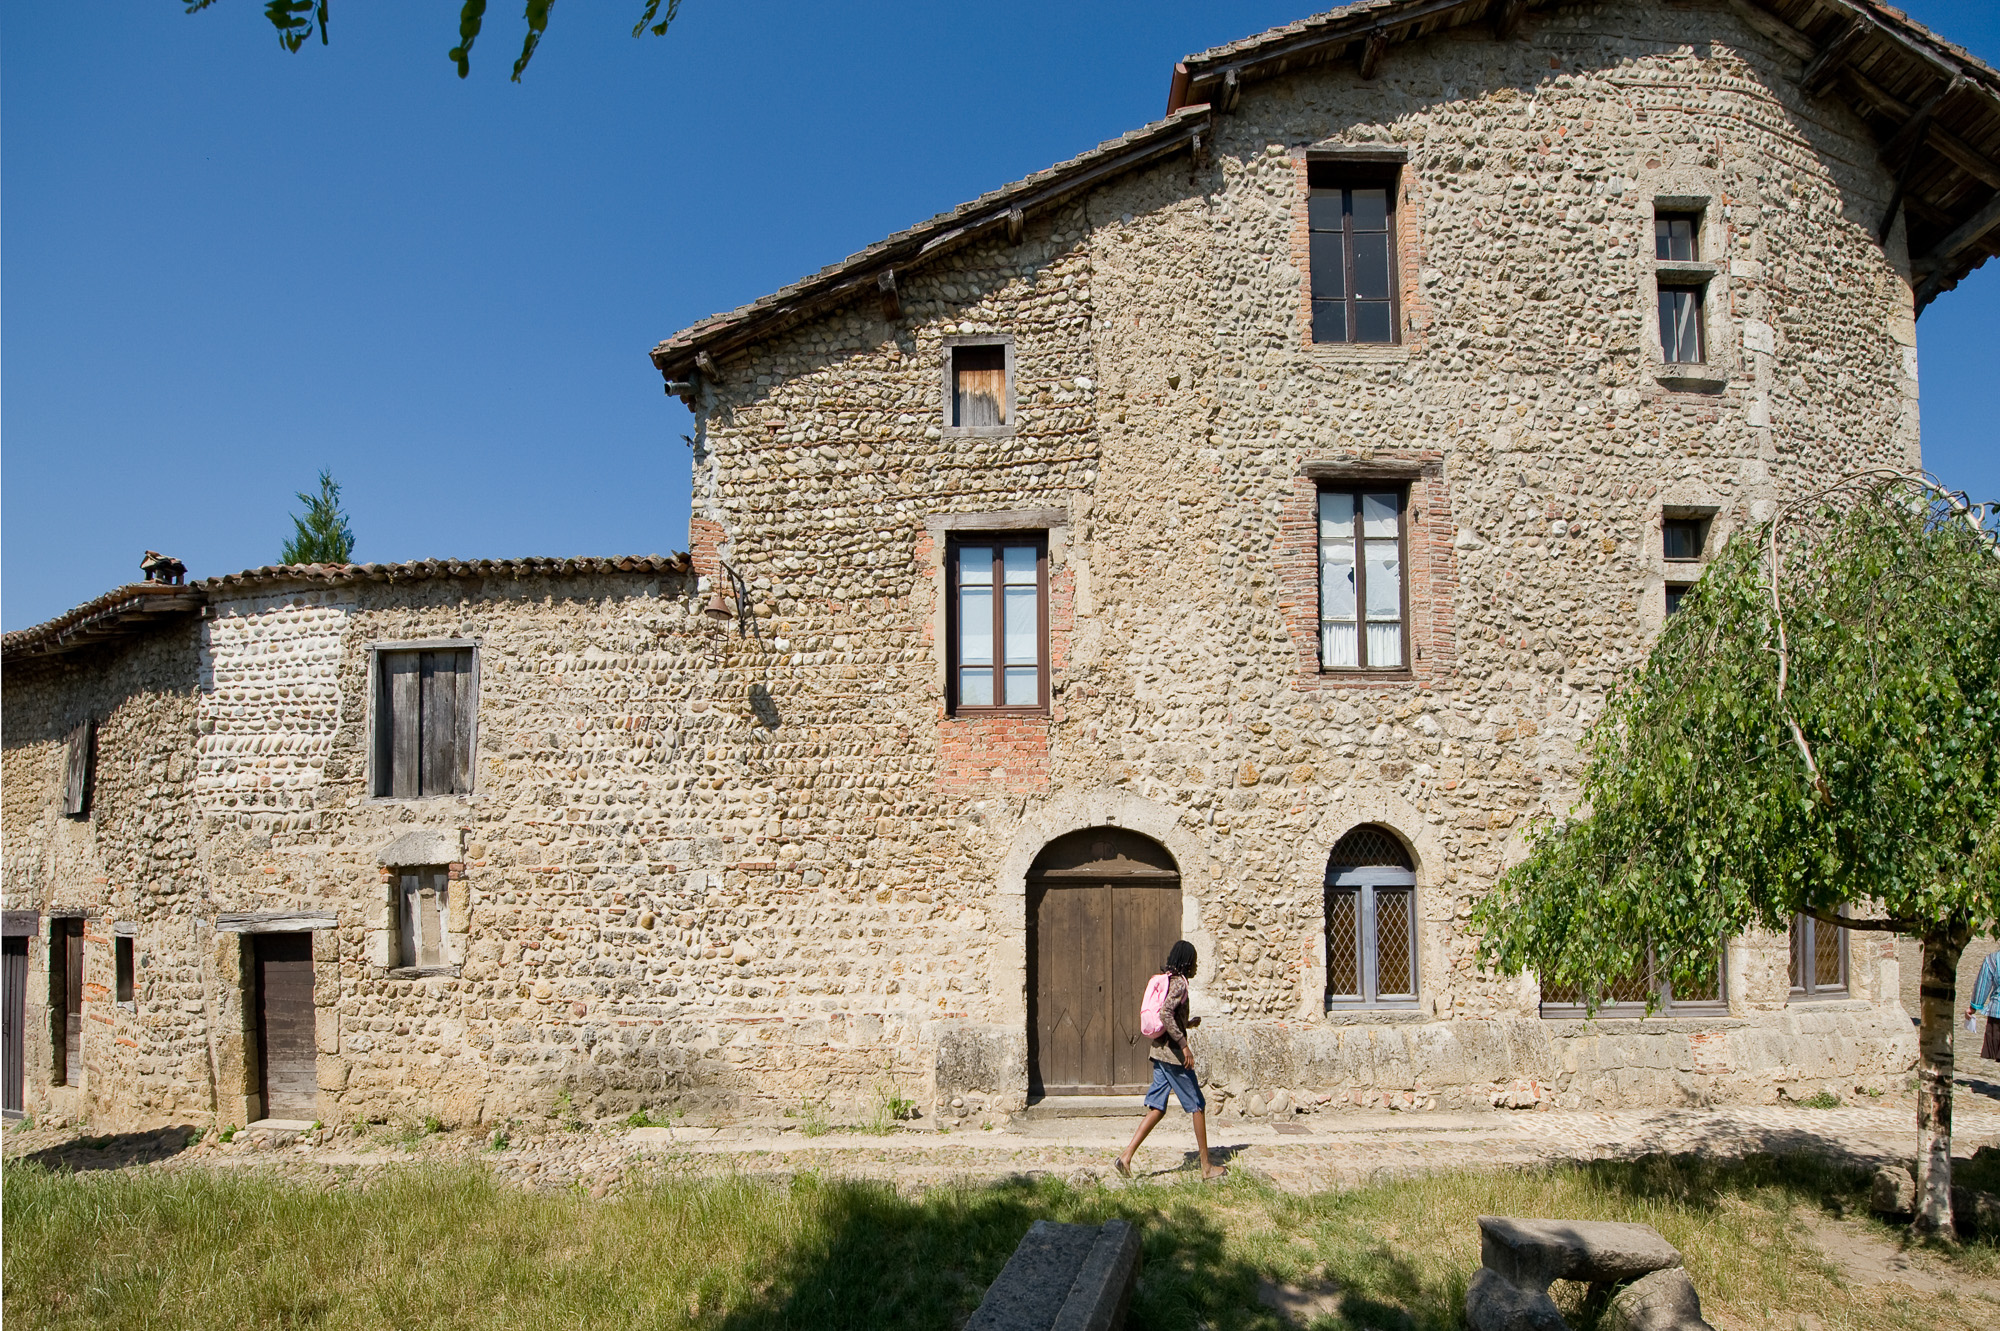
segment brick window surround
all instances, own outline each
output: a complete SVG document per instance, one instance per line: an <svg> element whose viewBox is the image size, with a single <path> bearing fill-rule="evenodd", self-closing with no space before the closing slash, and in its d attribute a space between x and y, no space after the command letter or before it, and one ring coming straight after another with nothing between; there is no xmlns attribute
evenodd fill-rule
<svg viewBox="0 0 2000 1331"><path fill-rule="evenodd" d="M1355 145L1294 149L1295 190L1289 241L1293 265L1299 276L1295 319L1297 344L1301 349L1338 357L1400 357L1422 344L1431 314L1418 280L1422 264L1423 195L1415 172L1409 167L1407 150L1379 145ZM1391 232L1394 334L1391 342L1315 342L1313 332L1311 194L1315 175L1324 180L1387 181L1394 192Z"/></svg>
<svg viewBox="0 0 2000 1331"><path fill-rule="evenodd" d="M1441 452L1428 451L1357 459L1305 460L1291 479L1281 512L1275 563L1280 583L1280 609L1296 652L1295 687L1303 690L1423 686L1439 680L1455 660L1452 611L1456 582L1451 511ZM1326 670L1321 667L1319 603L1319 496L1322 489L1376 484L1404 490L1404 573L1409 657L1402 669L1378 671Z"/></svg>

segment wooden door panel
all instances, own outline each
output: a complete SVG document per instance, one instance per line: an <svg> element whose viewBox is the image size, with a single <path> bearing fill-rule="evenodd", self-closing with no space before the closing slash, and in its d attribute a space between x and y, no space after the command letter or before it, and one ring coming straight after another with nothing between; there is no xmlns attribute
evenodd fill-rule
<svg viewBox="0 0 2000 1331"><path fill-rule="evenodd" d="M1151 1074L1147 1061L1150 1044L1138 1031L1138 1008L1145 986L1179 932L1179 891L1177 886L1071 882L1056 886L1037 886L1031 893L1030 916L1034 933L1030 998L1033 1005L1032 1084L1045 1094L1131 1093L1143 1090Z"/></svg>
<svg viewBox="0 0 2000 1331"><path fill-rule="evenodd" d="M26 937L15 936L4 939L4 954L0 956L0 1013L4 1013L4 1074L4 1094L0 1096L0 1108L17 1114L23 1109L24 1081L25 998L28 958Z"/></svg>
<svg viewBox="0 0 2000 1331"><path fill-rule="evenodd" d="M1177 886L1148 885L1119 885L1114 888L1115 909L1112 947L1114 980L1110 1000L1116 1062L1112 1083L1119 1092L1143 1091L1151 1078L1149 1059L1151 1042L1139 1029L1139 1010L1146 986L1162 964L1170 947L1179 938L1180 892Z"/></svg>
<svg viewBox="0 0 2000 1331"><path fill-rule="evenodd" d="M317 1116L316 1041L310 933L255 934L258 999L258 1028L265 1115L269 1117L311 1119Z"/></svg>

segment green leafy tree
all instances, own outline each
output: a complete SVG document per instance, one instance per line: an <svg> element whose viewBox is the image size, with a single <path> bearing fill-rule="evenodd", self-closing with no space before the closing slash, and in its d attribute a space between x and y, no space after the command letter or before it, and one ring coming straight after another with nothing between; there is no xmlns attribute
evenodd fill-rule
<svg viewBox="0 0 2000 1331"><path fill-rule="evenodd" d="M296 53L317 33L321 45L328 44L328 0L267 0L263 10L286 50ZM463 0L459 20L459 44L447 53L463 79L469 74L471 49L483 28L487 0ZM522 49L512 69L512 80L518 82L532 58L547 27L554 0L524 0L526 32ZM648 33L664 36L676 16L681 0L643 0L640 17L631 34L636 38ZM188 14L210 8L216 0L182 0Z"/></svg>
<svg viewBox="0 0 2000 1331"><path fill-rule="evenodd" d="M301 492L296 497L306 506L304 513L294 517L295 534L284 546L279 559L280 564L346 564L351 562L354 540L347 517L340 507L340 487L327 470L319 474L319 491L317 495Z"/></svg>
<svg viewBox="0 0 2000 1331"><path fill-rule="evenodd" d="M1922 942L1917 1229L1949 1238L1954 969L1970 937L2000 922L2000 556L1978 510L1926 480L1876 471L1784 508L1769 523L1731 542L1665 626L1646 664L1614 693L1588 734L1578 809L1530 825L1527 853L1473 913L1486 963L1509 975L1532 969L1545 985L1592 987L1643 968L1649 948L1675 984L1694 990L1713 970L1725 939L1751 926L1782 932L1796 913L1845 929L1901 933Z"/></svg>

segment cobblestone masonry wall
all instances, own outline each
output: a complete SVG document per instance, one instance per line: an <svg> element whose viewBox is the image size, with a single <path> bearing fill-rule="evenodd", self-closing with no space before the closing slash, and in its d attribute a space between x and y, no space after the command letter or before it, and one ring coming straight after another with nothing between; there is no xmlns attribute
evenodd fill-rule
<svg viewBox="0 0 2000 1331"><path fill-rule="evenodd" d="M1026 870L1061 832L1113 821L1160 840L1183 871L1183 932L1204 951L1202 1053L1229 1113L1279 1102L1656 1104L1898 1077L1915 1054L1886 945L1856 939L1851 1000L1787 1007L1783 939L1743 939L1729 949L1729 1016L1583 1024L1538 1020L1533 983L1481 975L1461 921L1513 852L1524 819L1569 801L1578 739L1611 682L1639 659L1662 616L1659 520L1668 505L1713 513L1711 545L1812 480L1916 456L1913 322L1899 239L1871 239L1889 190L1861 128L1797 94L1791 64L1719 6L1610 4L1538 17L1510 44L1473 36L1396 49L1372 83L1340 68L1248 88L1201 165L1182 157L1029 219L1019 244L983 243L899 274L900 319L867 302L831 313L725 362L699 413L691 548L699 580L620 577L284 588L220 599L203 625L7 691L7 902L169 914L150 953L146 1029L73 1106L31 1074L30 1101L58 1112L163 1117L204 1096L224 1119L255 1110L237 936L212 932L216 913L318 909L321 1118L499 1119L569 1101L586 1114L671 1103L778 1107L828 1095L843 1113L898 1092L946 1119L1020 1104L1027 1086ZM1350 460L1418 469L1411 516L1414 639L1425 651L1408 680L1351 687L1313 669L1308 463ZM942 547L951 523L1004 512L1049 533L1055 672L1050 716L981 721L945 715ZM1347 143L1402 148L1403 344L1333 349L1303 341L1297 226L1306 153ZM366 798L369 643L476 639L482 690L475 794L430 802ZM1414 1012L1326 1017L1320 886L1328 849L1361 821L1393 827L1418 862L1420 1003ZM1713 392L1663 384L1651 330L1650 214L1656 199L1707 198ZM450 974L393 976L384 848L410 831L443 833L454 865ZM1011 336L1018 408L1012 433L964 437L945 429L939 380L946 337ZM116 789L82 824L50 815L66 716L101 704ZM700 612L740 577L741 624ZM165 672L144 706L121 680Z"/></svg>

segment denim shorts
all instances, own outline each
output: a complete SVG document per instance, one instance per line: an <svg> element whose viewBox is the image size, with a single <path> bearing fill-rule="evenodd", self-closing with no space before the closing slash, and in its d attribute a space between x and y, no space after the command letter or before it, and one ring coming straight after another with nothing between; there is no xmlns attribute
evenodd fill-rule
<svg viewBox="0 0 2000 1331"><path fill-rule="evenodd" d="M1152 1067L1152 1079L1144 1100L1146 1108L1163 1111L1167 1108L1169 1091L1175 1096L1184 1110L1190 1113L1205 1112L1205 1099L1193 1071L1184 1066L1149 1059Z"/></svg>

